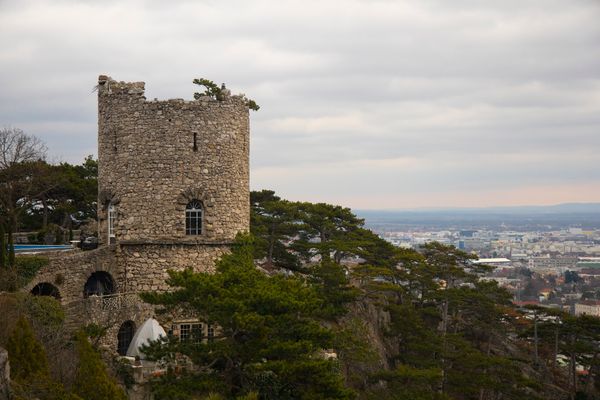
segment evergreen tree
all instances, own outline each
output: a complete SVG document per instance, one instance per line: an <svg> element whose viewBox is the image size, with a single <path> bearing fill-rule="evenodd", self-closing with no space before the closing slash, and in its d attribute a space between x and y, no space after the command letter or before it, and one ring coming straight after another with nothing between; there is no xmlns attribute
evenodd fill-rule
<svg viewBox="0 0 600 400"><path fill-rule="evenodd" d="M338 263L347 255L356 255L362 242L361 237L357 232L363 226L364 221L353 214L349 208L322 203L315 204L306 202L297 204L303 226L298 238L291 247L300 254L308 262L315 256L319 255L322 261L332 260Z"/></svg>
<svg viewBox="0 0 600 400"><path fill-rule="evenodd" d="M98 351L92 347L85 334L81 331L77 333L75 338L77 351L79 358L79 363L73 389L75 393L84 399L89 400L104 400L108 399L125 400L127 397L123 389L118 386L115 380L110 377L107 372L106 367L102 360Z"/></svg>
<svg viewBox="0 0 600 400"><path fill-rule="evenodd" d="M11 378L18 382L25 382L32 379L38 379L39 377L48 375L48 364L45 351L42 345L38 342L28 321L21 315L10 337L8 338L7 347L11 369Z"/></svg>
<svg viewBox="0 0 600 400"><path fill-rule="evenodd" d="M302 226L299 217L299 213L295 204L281 199L272 191L264 190L259 192L251 192L251 231L255 238L254 246L256 259L266 258L266 267L278 267L297 271L300 267L300 261L296 254L288 251L287 244L297 236Z"/></svg>
<svg viewBox="0 0 600 400"><path fill-rule="evenodd" d="M179 376L174 374L168 379L156 382L155 390L167 399L180 399L217 392L230 399L256 391L262 399L348 399L353 397L352 392L344 387L342 377L337 368L337 362L320 355L322 351L333 346L333 332L319 323L324 300L314 288L297 277L268 276L254 268L253 251L249 238L241 238L231 254L225 256L218 262L216 273L171 272L168 283L176 290L168 293L150 293L142 296L146 301L168 307L188 310L202 321L218 326L216 340L197 343L180 343L173 341L156 344L145 352L156 359L165 359L175 352L187 355L197 367L196 371ZM168 396L163 392L165 385L170 387Z"/></svg>

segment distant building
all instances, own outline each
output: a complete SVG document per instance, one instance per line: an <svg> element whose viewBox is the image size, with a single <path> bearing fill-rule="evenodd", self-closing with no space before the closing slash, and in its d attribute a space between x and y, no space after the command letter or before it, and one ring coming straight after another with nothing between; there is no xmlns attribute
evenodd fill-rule
<svg viewBox="0 0 600 400"><path fill-rule="evenodd" d="M540 257L533 257L529 258L529 268L535 270L559 270L574 269L577 265L578 261L578 257L562 257L558 256L554 257L546 256Z"/></svg>
<svg viewBox="0 0 600 400"><path fill-rule="evenodd" d="M600 300L585 300L579 302L575 304L575 315L585 315L600 316Z"/></svg>
<svg viewBox="0 0 600 400"><path fill-rule="evenodd" d="M600 257L579 257L577 263L576 261L576 266L578 269L587 270L596 269L600 270Z"/></svg>
<svg viewBox="0 0 600 400"><path fill-rule="evenodd" d="M475 264L480 264L492 266L498 268L513 268L512 264L510 259L505 258L481 258L472 262Z"/></svg>

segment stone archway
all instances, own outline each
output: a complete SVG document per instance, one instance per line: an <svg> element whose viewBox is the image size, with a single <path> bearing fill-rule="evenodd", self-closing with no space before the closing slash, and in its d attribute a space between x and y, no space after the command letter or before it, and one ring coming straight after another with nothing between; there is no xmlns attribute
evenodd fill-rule
<svg viewBox="0 0 600 400"><path fill-rule="evenodd" d="M130 320L124 322L121 325L117 334L117 351L121 356L125 356L135 333L135 323Z"/></svg>
<svg viewBox="0 0 600 400"><path fill-rule="evenodd" d="M101 296L108 295L116 293L116 288L115 281L109 273L105 271L97 271L92 273L85 283L83 293L84 291L84 297L86 298L90 296Z"/></svg>
<svg viewBox="0 0 600 400"><path fill-rule="evenodd" d="M41 282L36 285L31 289L30 294L37 296L49 296L53 297L58 300L60 300L60 293L58 288L52 284L47 282Z"/></svg>

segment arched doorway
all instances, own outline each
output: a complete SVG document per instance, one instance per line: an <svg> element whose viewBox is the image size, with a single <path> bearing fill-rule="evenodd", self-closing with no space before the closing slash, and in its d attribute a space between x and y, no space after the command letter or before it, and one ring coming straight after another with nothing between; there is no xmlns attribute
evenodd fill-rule
<svg viewBox="0 0 600 400"><path fill-rule="evenodd" d="M60 299L60 293L57 287L47 282L42 282L33 287L30 293L37 296L51 296L58 300Z"/></svg>
<svg viewBox="0 0 600 400"><path fill-rule="evenodd" d="M129 346L133 338L135 331L135 324L132 320L128 320L123 323L120 327L117 336L118 342L118 346L117 350L120 356L125 356Z"/></svg>
<svg viewBox="0 0 600 400"><path fill-rule="evenodd" d="M114 294L116 289L114 281L112 277L108 272L102 271L98 271L91 274L84 286L84 297L88 297L93 295L100 296Z"/></svg>

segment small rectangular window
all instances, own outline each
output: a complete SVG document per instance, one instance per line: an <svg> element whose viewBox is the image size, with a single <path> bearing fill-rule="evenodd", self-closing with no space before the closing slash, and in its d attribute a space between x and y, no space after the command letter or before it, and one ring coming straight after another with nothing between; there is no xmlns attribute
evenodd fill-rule
<svg viewBox="0 0 600 400"><path fill-rule="evenodd" d="M197 142L197 132L194 132L193 135L193 150L195 153L198 149Z"/></svg>
<svg viewBox="0 0 600 400"><path fill-rule="evenodd" d="M181 324L179 328L179 338L181 342L186 342L190 340L191 332L191 325L189 324Z"/></svg>
<svg viewBox="0 0 600 400"><path fill-rule="evenodd" d="M202 341L207 339L204 330L205 325L199 322L186 322L182 323L174 323L171 328L170 333L181 342L184 342L194 344L198 344L202 343ZM208 330L208 335L213 335L212 327L207 326ZM208 340L212 340L210 337Z"/></svg>
<svg viewBox="0 0 600 400"><path fill-rule="evenodd" d="M199 324L191 324L191 334L192 332L191 339L192 343L199 344L200 344L203 338L202 325L202 324L197 323Z"/></svg>
<svg viewBox="0 0 600 400"><path fill-rule="evenodd" d="M203 211L202 204L196 200L192 200L186 207L185 213L186 231L186 235L202 235L202 225Z"/></svg>

